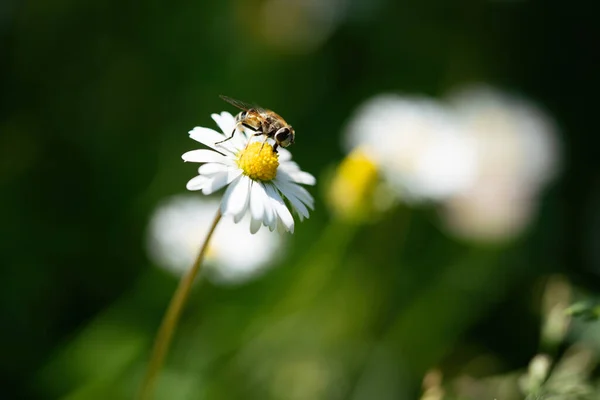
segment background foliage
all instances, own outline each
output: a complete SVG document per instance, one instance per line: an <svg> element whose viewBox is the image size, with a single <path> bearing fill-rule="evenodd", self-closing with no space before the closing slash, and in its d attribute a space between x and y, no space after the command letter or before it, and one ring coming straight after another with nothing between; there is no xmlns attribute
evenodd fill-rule
<svg viewBox="0 0 600 400"><path fill-rule="evenodd" d="M321 184L312 190L318 207L311 219L297 227L291 249L278 267L244 286L222 287L203 281L196 288L175 341L157 398L174 399L375 399L418 398L426 371L444 371L444 382L460 382L444 390L483 400L471 389L492 377L522 375L537 352L548 352L539 333L544 314L541 300L549 276L562 275L558 280L587 298L600 288L598 141L591 121L597 113L597 65L593 62L598 32L592 7L555 1L417 1L367 0L325 1L317 16L332 12L327 30L291 5L268 19L257 12L264 0L144 2L2 1L0 5L0 227L0 322L0 399L130 399L139 381L156 328L177 280L149 263L145 248L145 229L155 205L165 196L183 192L192 170L179 157L195 146L185 133L194 125L211 126L210 113L230 108L217 97L220 93L270 106L292 121L298 136L292 152L302 168L321 178L343 157L339 139L351 111L366 98L381 92L420 93L438 96L458 84L481 81L528 94L559 120L565 162L561 178L544 196L542 210L525 236L503 245L479 246L451 239L438 226L434 209L401 207L367 226L348 225L327 215ZM551 352L557 358L594 326L584 324ZM425 381L437 388L438 372Z"/></svg>

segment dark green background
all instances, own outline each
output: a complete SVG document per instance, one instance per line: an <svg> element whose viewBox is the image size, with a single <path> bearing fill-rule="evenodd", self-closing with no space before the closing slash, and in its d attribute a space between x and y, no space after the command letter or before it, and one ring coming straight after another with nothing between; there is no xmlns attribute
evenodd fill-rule
<svg viewBox="0 0 600 400"><path fill-rule="evenodd" d="M195 343L222 343L225 350L202 377L207 399L270 398L262 385L245 381L245 368L232 372L228 362L241 351L243 340L228 332L238 332L255 316L270 315L273 320L301 309L298 323L306 329L305 339L325 321L340 320L340 333L306 346L343 365L347 384L335 398L349 398L366 361L365 351L383 341L390 344L390 358L403 357L403 367L391 375L402 377L404 395L416 394L423 371L445 361L455 368L468 357L468 352L451 357L464 343L501 358L505 370L523 368L538 348L537 286L544 275L564 273L577 285L596 291L600 286L600 178L598 166L598 65L593 56L598 52L597 8L592 3L555 1L435 1L349 0L344 18L328 40L314 49L270 47L255 30L254 2L216 1L135 2L54 0L1 0L0 5L0 385L0 399L47 399L63 397L91 379L72 372L80 368L63 355L92 322L110 315L109 325L127 321L138 333L140 353L105 386L127 398L143 369L149 345L176 280L151 266L144 249L146 223L159 199L182 191L194 172L179 156L196 146L186 134L195 125L212 126L209 113L232 109L218 98L219 93L273 107L294 125L298 137L292 153L303 168L318 177L341 158L340 134L354 107L379 92L423 93L437 96L462 83L483 82L524 93L549 111L560 124L565 166L560 179L543 197L542 211L528 235L511 244L481 248L445 238L431 209L397 210L378 223L357 230L340 244L338 264L330 261L314 239L335 230L323 202L323 186L312 189L318 205L313 218L297 226L293 247L285 264L260 280L243 287L225 289L202 284L183 320L182 335ZM226 308L232 317L213 325L213 336L189 334ZM304 352L301 339L281 333L283 359L292 351ZM322 288L309 295L298 282L313 282L312 273L322 277ZM100 339L108 348L88 357L93 365L111 352L110 343ZM172 353L175 366L186 342L182 338ZM410 227L403 246L398 244L410 212ZM274 313L273 304L284 304ZM360 324L359 333L349 327Z"/></svg>

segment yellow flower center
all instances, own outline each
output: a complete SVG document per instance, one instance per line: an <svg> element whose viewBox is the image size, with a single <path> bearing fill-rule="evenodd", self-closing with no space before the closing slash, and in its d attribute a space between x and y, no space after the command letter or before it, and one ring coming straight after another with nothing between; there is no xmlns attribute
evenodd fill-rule
<svg viewBox="0 0 600 400"><path fill-rule="evenodd" d="M339 165L334 175L329 188L328 199L332 208L337 214L350 219L362 219L372 210L373 206L374 194L378 180L378 168L364 149L358 148L351 152Z"/></svg>
<svg viewBox="0 0 600 400"><path fill-rule="evenodd" d="M278 154L273 151L273 147L269 143L255 142L250 144L238 154L237 163L238 167L242 170L244 174L254 180L268 181L272 180L276 177L277 169L279 165Z"/></svg>

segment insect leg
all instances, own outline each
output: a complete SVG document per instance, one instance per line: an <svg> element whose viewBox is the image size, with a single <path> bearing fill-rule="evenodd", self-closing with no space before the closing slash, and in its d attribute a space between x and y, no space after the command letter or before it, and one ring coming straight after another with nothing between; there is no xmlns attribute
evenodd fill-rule
<svg viewBox="0 0 600 400"><path fill-rule="evenodd" d="M225 142L233 138L234 135L237 129L237 123L233 130L230 136L227 138L221 141L215 143L215 145L217 145Z"/></svg>
<svg viewBox="0 0 600 400"><path fill-rule="evenodd" d="M260 151L262 152L262 150L269 137L265 135L265 138L261 147ZM273 151L276 153L277 153L277 149L278 145L276 142L273 147ZM259 133L256 133L252 136L259 136L265 134L262 132L257 132Z"/></svg>
<svg viewBox="0 0 600 400"><path fill-rule="evenodd" d="M218 144L220 144L229 140L232 139L236 131L240 125L244 126L246 128L250 129L255 132L257 131L257 129L247 124L242 122L238 122L234 128L230 136L227 138L221 141L215 143L215 145ZM262 131L261 133L258 134L262 134Z"/></svg>
<svg viewBox="0 0 600 400"><path fill-rule="evenodd" d="M258 129L250 125L245 123L241 123L243 126L253 131L254 132L260 132L257 134L254 135L256 136L262 134L262 132Z"/></svg>
<svg viewBox="0 0 600 400"><path fill-rule="evenodd" d="M260 151L262 152L262 148L263 149L266 142L267 142L268 138L266 135L265 138L262 144ZM277 153L277 149L278 145L276 142L273 146L273 152ZM258 136L258 134L253 135L256 136Z"/></svg>

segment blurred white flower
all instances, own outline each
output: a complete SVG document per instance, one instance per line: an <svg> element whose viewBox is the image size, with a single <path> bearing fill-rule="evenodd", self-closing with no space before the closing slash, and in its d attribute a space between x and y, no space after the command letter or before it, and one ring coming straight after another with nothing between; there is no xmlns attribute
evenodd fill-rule
<svg viewBox="0 0 600 400"><path fill-rule="evenodd" d="M222 133L203 127L196 127L189 132L191 138L211 148L189 151L182 155L184 161L202 163L198 171L199 175L191 179L187 184L187 190L201 190L203 194L208 195L227 186L221 202L221 212L225 215L232 215L237 224L248 212L250 216L250 230L253 234L260 229L261 225L268 226L272 232L277 226L281 230L294 232L294 219L283 199L287 199L302 220L309 217L309 209L313 209L314 201L311 194L299 184L313 185L317 182L312 175L301 170L299 166L291 160L291 152L281 148L275 153L271 138L266 143L262 138L256 138L252 133L236 129L237 125L233 116L226 111L219 114L212 114L213 119L221 129ZM228 139L233 131L235 136Z"/></svg>
<svg viewBox="0 0 600 400"><path fill-rule="evenodd" d="M518 183L530 186L536 191L555 176L558 170L559 159L558 155L559 145L557 140L555 123L536 105L522 98L499 92L487 87L477 86L456 92L449 97L450 104L460 121L467 135L473 138L478 148L478 179L496 179L505 176Z"/></svg>
<svg viewBox="0 0 600 400"><path fill-rule="evenodd" d="M360 147L364 155L369 158L403 201L432 200L443 204L445 222L453 233L466 238L487 241L504 240L520 233L529 223L536 210L540 191L556 175L559 168L559 146L554 121L535 105L521 98L500 93L485 87L472 87L453 93L444 103L421 97L405 97L389 94L376 96L360 106L348 124L345 143L348 153Z"/></svg>
<svg viewBox="0 0 600 400"><path fill-rule="evenodd" d="M421 97L405 97L389 94L384 94L372 98L358 108L348 125L345 137L347 151L360 147L370 156L386 178L404 200L442 200L462 191L471 185L475 175L475 148L467 136L462 134L452 113L443 105L433 100Z"/></svg>
<svg viewBox="0 0 600 400"><path fill-rule="evenodd" d="M523 99L500 93L484 87L473 87L456 93L449 97L449 103L464 133L476 147L476 177L471 186L451 198L445 206L446 221L453 232L466 238L488 240L503 240L519 234L529 223L537 208L539 191L557 174L559 161L559 144L556 137L556 128L552 120L533 104Z"/></svg>
<svg viewBox="0 0 600 400"><path fill-rule="evenodd" d="M200 198L188 195L178 195L168 199L158 206L150 221L147 234L147 246L149 254L156 264L177 274L182 274L190 268L207 234L209 228L219 207L219 201L206 198ZM205 261L207 276L216 283L237 283L245 281L262 273L277 258L284 243L280 234L263 230L254 235L250 234L246 227L236 223L229 217L223 217L218 226L209 246Z"/></svg>

